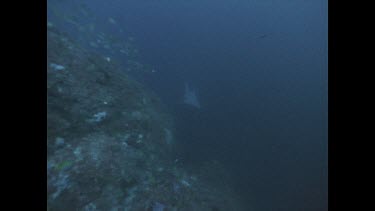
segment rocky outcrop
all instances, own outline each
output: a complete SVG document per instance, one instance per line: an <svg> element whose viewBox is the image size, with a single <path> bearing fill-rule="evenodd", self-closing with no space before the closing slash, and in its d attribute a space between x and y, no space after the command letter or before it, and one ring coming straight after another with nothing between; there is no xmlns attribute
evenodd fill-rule
<svg viewBox="0 0 375 211"><path fill-rule="evenodd" d="M81 48L63 34L53 29L47 29L47 196L47 210L53 211L80 210L229 210L241 210L233 207L238 206L227 192L213 188L198 177L193 176L177 166L175 159L172 155L174 141L172 120L162 108L162 104L156 96L146 92L141 85L133 81L123 73L121 69L106 58L91 53Z"/></svg>

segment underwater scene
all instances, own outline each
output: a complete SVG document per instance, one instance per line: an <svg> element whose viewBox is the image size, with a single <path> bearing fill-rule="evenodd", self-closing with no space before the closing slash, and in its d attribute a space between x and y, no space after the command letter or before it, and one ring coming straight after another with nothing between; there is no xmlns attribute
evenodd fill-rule
<svg viewBox="0 0 375 211"><path fill-rule="evenodd" d="M328 210L328 17L327 0L120 0L47 0L47 211L324 211Z"/></svg>

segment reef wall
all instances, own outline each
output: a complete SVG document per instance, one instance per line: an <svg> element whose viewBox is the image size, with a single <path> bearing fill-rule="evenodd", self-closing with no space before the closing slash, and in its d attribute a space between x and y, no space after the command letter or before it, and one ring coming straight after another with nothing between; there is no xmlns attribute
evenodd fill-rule
<svg viewBox="0 0 375 211"><path fill-rule="evenodd" d="M104 57L90 52L82 48L56 29L49 27L47 31L47 190L47 210L51 211L82 210L166 210L240 210L239 205L229 191L225 191L219 186L214 186L204 181L204 176L194 175L184 170L173 157L174 131L171 117L167 114L158 98L144 89L142 85L132 80L124 74L121 67ZM212 165L201 175L207 174Z"/></svg>

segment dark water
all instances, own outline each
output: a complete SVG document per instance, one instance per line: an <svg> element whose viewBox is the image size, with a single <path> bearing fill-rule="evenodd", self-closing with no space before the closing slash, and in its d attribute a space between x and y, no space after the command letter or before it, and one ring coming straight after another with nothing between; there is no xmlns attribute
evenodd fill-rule
<svg viewBox="0 0 375 211"><path fill-rule="evenodd" d="M114 17L119 25L123 26L136 40L140 51L142 61L152 65L157 71L153 74L142 75L143 82L160 96L176 119L177 137L181 144L180 159L188 165L198 164L206 160L217 160L223 163L228 171L232 174L237 192L254 207L258 210L298 211L303 210L327 210L327 58L327 1L321 0L310 1L300 0L165 0L108 1L91 0L83 2L94 11L97 17ZM194 109L182 103L185 81L198 91L201 109Z"/></svg>

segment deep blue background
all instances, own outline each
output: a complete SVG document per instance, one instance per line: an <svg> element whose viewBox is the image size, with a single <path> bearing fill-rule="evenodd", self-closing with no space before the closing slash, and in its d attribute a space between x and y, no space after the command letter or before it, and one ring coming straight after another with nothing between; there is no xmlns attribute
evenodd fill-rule
<svg viewBox="0 0 375 211"><path fill-rule="evenodd" d="M86 4L100 17L112 17L134 37L141 53L142 61L155 67L157 73L144 75L142 81L162 98L176 118L177 136L181 149L179 153L180 159L188 165L198 165L204 161L216 159L224 164L227 169L233 176L235 187L240 195L258 210L305 211L327 210L327 60L327 1L323 0L185 0L132 0L125 1L105 0L86 0ZM182 104L183 90L185 81L192 85L198 92L202 108L197 110Z"/></svg>

